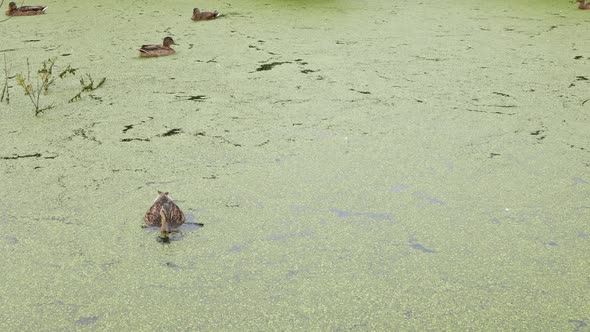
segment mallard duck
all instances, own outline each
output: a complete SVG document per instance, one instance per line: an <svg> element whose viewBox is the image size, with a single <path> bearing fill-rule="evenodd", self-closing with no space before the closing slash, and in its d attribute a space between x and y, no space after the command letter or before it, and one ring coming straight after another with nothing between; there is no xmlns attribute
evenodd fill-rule
<svg viewBox="0 0 590 332"><path fill-rule="evenodd" d="M161 231L161 238L168 239L168 234L176 229L185 222L185 218L184 214L178 206L174 202L167 192L158 191L158 195L149 209L145 214L144 219L146 226L159 226Z"/></svg>
<svg viewBox="0 0 590 332"><path fill-rule="evenodd" d="M174 54L175 50L170 47L170 45L176 45L175 41L170 37L165 37L163 41L163 45L143 45L139 50L141 57L155 57L169 55Z"/></svg>
<svg viewBox="0 0 590 332"><path fill-rule="evenodd" d="M581 9L590 9L590 3L585 3L585 0L575 0L580 3L579 4L578 8Z"/></svg>
<svg viewBox="0 0 590 332"><path fill-rule="evenodd" d="M47 8L47 6L25 6L17 7L16 3L14 2L10 2L9 5L7 12L6 10L6 15L9 16L28 16L35 15L44 14Z"/></svg>
<svg viewBox="0 0 590 332"><path fill-rule="evenodd" d="M204 20L209 20L214 19L220 16L222 14L216 11L216 10L212 12L200 12L199 8L194 8L193 10L193 14L191 19L195 21Z"/></svg>

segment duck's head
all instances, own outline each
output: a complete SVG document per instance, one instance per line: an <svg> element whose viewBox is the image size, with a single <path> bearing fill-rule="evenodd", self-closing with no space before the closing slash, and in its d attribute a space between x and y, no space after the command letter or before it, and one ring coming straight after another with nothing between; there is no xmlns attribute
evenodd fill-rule
<svg viewBox="0 0 590 332"><path fill-rule="evenodd" d="M154 204L158 203L162 204L167 202L171 202L174 200L169 196L169 192L166 192L158 191L158 196L155 198L154 203Z"/></svg>
<svg viewBox="0 0 590 332"><path fill-rule="evenodd" d="M199 8L194 8L193 11L192 19L194 20L199 18L200 12Z"/></svg>
<svg viewBox="0 0 590 332"><path fill-rule="evenodd" d="M165 37L163 41L163 45L166 47L169 47L171 45L176 45L175 41L170 37Z"/></svg>
<svg viewBox="0 0 590 332"><path fill-rule="evenodd" d="M17 6L15 2L10 2L9 5L9 11L17 10Z"/></svg>

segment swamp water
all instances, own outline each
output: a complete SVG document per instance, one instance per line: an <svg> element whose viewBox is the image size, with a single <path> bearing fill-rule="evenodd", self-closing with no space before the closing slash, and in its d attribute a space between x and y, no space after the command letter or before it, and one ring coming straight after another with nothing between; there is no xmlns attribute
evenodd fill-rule
<svg viewBox="0 0 590 332"><path fill-rule="evenodd" d="M580 11L569 1L519 2L453 0L434 6L414 1L205 1L197 5L204 10L217 9L224 14L219 20L199 23L189 20L194 1L72 1L37 2L49 6L46 16L13 18L0 23L0 54L6 56L11 73L25 72L27 57L33 69L52 56L63 69L68 63L97 79L107 77L105 85L72 103L66 103L80 88L76 78L59 79L41 101L56 106L35 118L28 99L13 81L10 104L0 104L0 251L0 330L167 330L171 331L266 330L519 330L588 331L590 323L590 130L590 73L589 12ZM182 238L167 245L156 242L157 233L141 230L142 217L159 190L169 191L182 209L205 227L184 232ZM138 46L158 42L168 34L178 42L176 56L151 59L137 58Z"/></svg>

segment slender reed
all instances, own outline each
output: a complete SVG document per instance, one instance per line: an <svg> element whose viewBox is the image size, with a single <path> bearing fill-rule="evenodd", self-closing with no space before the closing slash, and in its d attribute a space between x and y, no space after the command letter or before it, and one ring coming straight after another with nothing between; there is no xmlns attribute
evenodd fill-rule
<svg viewBox="0 0 590 332"><path fill-rule="evenodd" d="M4 85L2 90L2 94L0 97L0 102L3 102L5 99L7 104L11 103L10 102L10 92L9 90L11 86L9 84L9 79L15 78L10 76L8 66L7 68L6 54L4 54L4 72L5 76Z"/></svg>

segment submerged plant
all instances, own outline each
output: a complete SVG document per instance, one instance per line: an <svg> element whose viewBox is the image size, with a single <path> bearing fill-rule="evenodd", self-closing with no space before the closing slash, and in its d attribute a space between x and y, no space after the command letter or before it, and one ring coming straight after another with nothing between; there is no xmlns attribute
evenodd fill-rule
<svg viewBox="0 0 590 332"><path fill-rule="evenodd" d="M4 54L4 74L5 76L4 85L2 89L2 93L0 97L0 102L3 102L5 99L7 104L9 104L10 100L10 94L9 90L11 86L9 84L9 79L14 78L14 76L10 78L8 67L7 69L6 54Z"/></svg>
<svg viewBox="0 0 590 332"><path fill-rule="evenodd" d="M56 58L51 58L43 62L41 67L37 72L37 76L33 83L31 77L30 62L27 57L27 73L26 77L21 73L16 75L17 84L22 87L25 93L29 98L34 107L34 111L36 116L45 111L55 107L54 105L50 105L43 107L40 102L41 94L47 95L50 86L53 85L55 81L58 77L62 79L69 74L74 75L77 69L73 68L69 65L63 70L56 75L53 74Z"/></svg>
<svg viewBox="0 0 590 332"><path fill-rule="evenodd" d="M94 82L94 80L90 74L86 74L87 82L83 76L80 80L80 83L82 87L81 91L73 97L68 101L70 103L75 101L81 99L82 95L84 92L93 91L97 89L102 86L105 82L107 77L103 77L100 81L95 87Z"/></svg>
<svg viewBox="0 0 590 332"><path fill-rule="evenodd" d="M45 82L44 87L44 93L47 94L49 87L54 83L57 78L63 79L66 75L70 74L74 76L76 72L77 68L73 68L69 65L56 76L53 75L53 71L57 58L53 57L42 63L42 67L38 71L38 72L43 82Z"/></svg>

